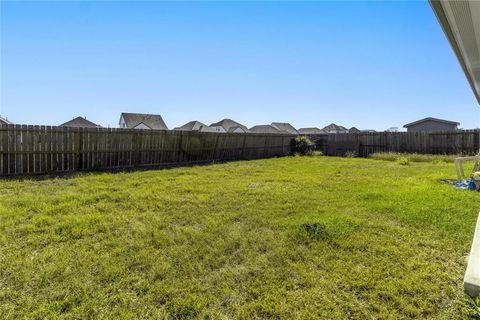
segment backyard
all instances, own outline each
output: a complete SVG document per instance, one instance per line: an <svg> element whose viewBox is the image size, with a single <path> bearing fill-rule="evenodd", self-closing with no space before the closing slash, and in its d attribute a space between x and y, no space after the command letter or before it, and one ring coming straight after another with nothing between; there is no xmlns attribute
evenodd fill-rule
<svg viewBox="0 0 480 320"><path fill-rule="evenodd" d="M480 195L475 192L457 190L442 180L455 178L454 165L442 161L417 163L366 159L311 156L235 162L215 165L124 173L89 173L67 178L0 181L0 314L7 319L30 318L94 318L249 319L253 318L324 319L412 318L463 319L478 316L478 306L463 294L462 282L480 203Z"/></svg>

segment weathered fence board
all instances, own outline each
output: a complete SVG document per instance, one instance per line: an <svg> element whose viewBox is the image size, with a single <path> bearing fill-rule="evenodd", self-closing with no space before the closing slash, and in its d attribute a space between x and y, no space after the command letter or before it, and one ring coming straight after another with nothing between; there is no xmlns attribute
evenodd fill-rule
<svg viewBox="0 0 480 320"><path fill-rule="evenodd" d="M152 167L205 162L264 158L288 155L291 150L290 146L293 136L272 134L245 134L150 130L71 128L46 126L9 125L0 127L0 176L16 176L42 174L50 174L80 171L126 169L138 167Z"/></svg>
<svg viewBox="0 0 480 320"><path fill-rule="evenodd" d="M465 131L445 132L386 132L343 134L332 134L310 135L310 137L317 147L317 149L328 155L333 155L342 156L348 151L354 151L360 156L365 156L377 152L427 153L434 154L461 154L470 155L478 153L480 149L480 130L469 130Z"/></svg>

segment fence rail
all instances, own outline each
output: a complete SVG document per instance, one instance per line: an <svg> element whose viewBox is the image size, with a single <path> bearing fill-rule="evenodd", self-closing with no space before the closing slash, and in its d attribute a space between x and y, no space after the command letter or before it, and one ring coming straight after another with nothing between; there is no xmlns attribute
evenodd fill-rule
<svg viewBox="0 0 480 320"><path fill-rule="evenodd" d="M322 151L328 155L333 155L342 156L348 151L354 151L360 156L367 156L372 153L379 152L394 152L413 153L436 154L463 154L472 155L478 153L480 146L480 130L464 130L466 131L444 132L378 132L372 133L338 134L311 135L310 138L316 143L317 149Z"/></svg>
<svg viewBox="0 0 480 320"><path fill-rule="evenodd" d="M62 173L78 171L126 169L141 167L155 167L216 161L245 160L288 155L291 150L292 135L264 134L246 134L151 130L71 128L47 126L17 125L0 126L0 176L13 176Z"/></svg>

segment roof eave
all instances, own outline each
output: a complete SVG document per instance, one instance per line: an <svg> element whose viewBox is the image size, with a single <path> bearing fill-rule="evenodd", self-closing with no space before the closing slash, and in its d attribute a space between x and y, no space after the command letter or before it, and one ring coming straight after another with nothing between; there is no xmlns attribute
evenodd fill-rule
<svg viewBox="0 0 480 320"><path fill-rule="evenodd" d="M475 97L480 105L480 83L475 85L475 80L467 66L466 60L467 58L463 55L461 51L458 43L453 32L444 9L442 2L438 0L429 0L429 2L450 44L454 52L457 57L470 85Z"/></svg>

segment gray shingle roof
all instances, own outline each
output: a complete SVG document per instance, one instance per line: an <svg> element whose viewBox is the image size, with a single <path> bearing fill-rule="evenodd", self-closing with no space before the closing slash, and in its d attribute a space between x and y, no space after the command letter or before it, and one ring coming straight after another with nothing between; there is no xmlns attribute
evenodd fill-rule
<svg viewBox="0 0 480 320"><path fill-rule="evenodd" d="M4 118L0 116L0 126L4 125L13 124L5 118Z"/></svg>
<svg viewBox="0 0 480 320"><path fill-rule="evenodd" d="M97 128L102 127L90 121L83 117L79 117L81 116L75 118L60 125L62 127L68 127L83 128L81 127L88 128Z"/></svg>
<svg viewBox="0 0 480 320"><path fill-rule="evenodd" d="M285 132L291 134L298 134L298 132L292 125L288 123L272 122L272 124L271 125L283 132Z"/></svg>
<svg viewBox="0 0 480 320"><path fill-rule="evenodd" d="M302 128L298 129L298 132L301 134L319 134L326 133L320 129L316 127L312 127L310 128Z"/></svg>
<svg viewBox="0 0 480 320"><path fill-rule="evenodd" d="M403 127L406 128L424 122L428 121L432 121L442 123L459 126L460 123L452 121L435 118L431 117L427 117L404 125Z"/></svg>
<svg viewBox="0 0 480 320"><path fill-rule="evenodd" d="M128 128L135 128L138 124L143 123L151 129L162 130L168 130L168 128L160 115L147 114L133 113L122 113L120 120L122 116Z"/></svg>
<svg viewBox="0 0 480 320"><path fill-rule="evenodd" d="M282 132L276 128L271 125L257 125L250 128L250 132L255 133L266 133L281 134Z"/></svg>
<svg viewBox="0 0 480 320"><path fill-rule="evenodd" d="M245 126L233 120L229 119L224 119L220 121L215 123L213 123L209 126L211 127L222 126L228 133L231 127L238 127L242 128L245 132L249 132L248 128Z"/></svg>
<svg viewBox="0 0 480 320"><path fill-rule="evenodd" d="M362 131L360 130L359 129L355 127L351 127L348 131L350 133L358 133Z"/></svg>
<svg viewBox="0 0 480 320"><path fill-rule="evenodd" d="M341 131L348 131L348 129L342 126L337 125L333 123L321 129L324 131L334 131L332 130Z"/></svg>
<svg viewBox="0 0 480 320"><path fill-rule="evenodd" d="M199 121L191 121L180 127L175 128L174 130L185 131L192 131L211 132L215 132L215 129L210 127L203 123Z"/></svg>

